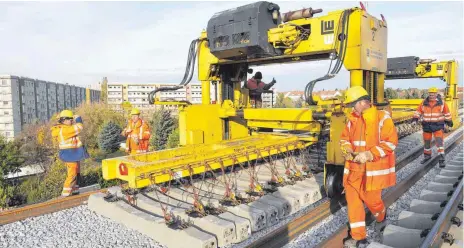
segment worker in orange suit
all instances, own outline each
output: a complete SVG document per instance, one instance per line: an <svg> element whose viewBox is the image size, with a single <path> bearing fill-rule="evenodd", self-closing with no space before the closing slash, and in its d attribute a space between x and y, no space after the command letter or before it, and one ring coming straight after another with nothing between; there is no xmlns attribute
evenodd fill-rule
<svg viewBox="0 0 464 248"><path fill-rule="evenodd" d="M137 108L133 108L130 113L131 117L126 128L123 130L122 135L127 136L126 143L126 152L131 154L135 154L148 152L149 140L151 135L150 130L148 125L145 121L140 118L140 110Z"/></svg>
<svg viewBox="0 0 464 248"><path fill-rule="evenodd" d="M263 107L262 106L262 94L264 90L269 90L276 82L275 78L268 84L264 83L262 80L262 73L258 71L259 72L256 72L254 76L247 81L246 88L250 89L250 94L251 104L256 106L254 107L259 108Z"/></svg>
<svg viewBox="0 0 464 248"><path fill-rule="evenodd" d="M414 123L417 123L422 116L422 124L424 144L424 157L421 162L422 164L431 159L432 155L431 144L432 136L435 136L435 142L439 156L439 167L445 167L445 157L443 133L445 126L445 124L452 128L453 125L452 116L446 103L441 98L437 96L438 90L436 87L431 87L428 92L428 96L418 107L414 114Z"/></svg>
<svg viewBox="0 0 464 248"><path fill-rule="evenodd" d="M379 110L370 104L370 98L366 90L360 86L354 86L346 91L344 103L353 108L352 113L348 116L348 120L340 139L340 144L345 161L343 181L347 203L350 232L344 242L345 247L365 247L369 244L366 240L365 212L363 203L364 202L376 219L375 228L377 232L382 232L386 225L386 210L382 198L382 189L396 185L395 162L395 158L394 151L398 142L397 132L392 119L387 111Z"/></svg>
<svg viewBox="0 0 464 248"><path fill-rule="evenodd" d="M66 197L75 194L79 194L80 170L80 161L90 157L78 136L83 129L83 124L81 116L74 116L71 110L64 110L58 115L58 123L51 128L52 136L55 144L58 143L59 147L59 157L65 164L67 168L67 176L65 180L62 193L62 197Z"/></svg>

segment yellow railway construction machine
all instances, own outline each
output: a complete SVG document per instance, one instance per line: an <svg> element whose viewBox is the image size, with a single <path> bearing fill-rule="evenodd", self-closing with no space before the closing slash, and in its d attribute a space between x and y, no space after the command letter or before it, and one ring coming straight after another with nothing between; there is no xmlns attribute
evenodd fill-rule
<svg viewBox="0 0 464 248"><path fill-rule="evenodd" d="M461 120L458 115L459 103L459 99L457 96L458 68L458 64L456 60L440 61L438 62L434 59L421 59L415 56L409 56L403 57L388 58L387 63L387 70L385 80L406 79L438 78L446 82L446 86L444 94L444 99L450 110L454 124L452 130L457 128L461 125ZM424 99L391 99L390 102L391 108L395 111L409 111L414 112L423 100Z"/></svg>
<svg viewBox="0 0 464 248"><path fill-rule="evenodd" d="M350 72L350 86L361 85L367 89L374 104L379 108L389 108L384 99L384 77L387 67L387 23L372 16L363 8L353 8L329 12L325 15L315 16L323 10L310 8L281 14L279 5L269 2L258 2L217 13L209 20L207 28L190 45L186 72L179 86L159 88L150 93L149 100L151 104L175 104L179 106L180 147L136 155L103 160L103 179L122 179L132 190L154 185L166 185L174 179L198 176L208 172L220 173L225 177L227 170L238 164L249 165L249 194L263 194L263 187L257 181L258 174L255 166L250 162L268 161L273 176L271 181L278 184L285 181L284 176L297 180L308 174L303 167L296 166L297 160L286 160L286 175L281 175L272 165L273 156L305 152L305 148L317 143L323 134L328 136L327 149L327 161L324 167L326 189L330 197L340 194L344 161L339 146L339 137L346 124L346 114L352 110L335 101L324 107L327 102L316 102L311 95L315 83L334 78L343 65ZM274 64L307 62L316 60L331 60L327 74L308 83L305 89L306 102L317 108L253 108L250 103L249 90L241 86L252 72L251 66ZM160 91L176 90L188 84L192 78L196 62L198 67L198 77L202 85L202 104L193 105L186 101L160 101L155 94ZM232 202L236 200L230 179L224 178L224 197ZM393 113L395 122L400 124L411 118L411 113ZM201 211L202 207L195 199L194 205ZM210 90L214 91L214 100L210 96ZM324 133L326 126L330 125L329 131Z"/></svg>

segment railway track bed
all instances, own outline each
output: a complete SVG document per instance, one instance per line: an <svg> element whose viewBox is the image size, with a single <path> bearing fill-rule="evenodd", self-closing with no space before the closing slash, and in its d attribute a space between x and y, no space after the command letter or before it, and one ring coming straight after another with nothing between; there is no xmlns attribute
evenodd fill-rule
<svg viewBox="0 0 464 248"><path fill-rule="evenodd" d="M295 223L304 216L312 216L313 223L308 226L312 227L328 221L326 215L338 214L335 212L321 213L320 209L327 208L328 201L322 188L322 172L301 181L280 187L274 192L269 192L264 196L254 196L254 201L233 206L223 206L221 202L224 190L219 183L211 178L204 180L203 185L197 185L199 198L209 206L214 206L209 211L221 209L224 211L215 213L210 212L206 217L197 217L188 215L184 211L193 208L192 189L181 186L173 187L166 196L154 190L145 192L137 197L136 208L121 196L116 202L107 201L104 194L94 194L90 196L89 204L58 212L71 213L68 218L70 222L78 223L88 221L92 222L99 226L103 219L112 223L112 227L108 232L118 235L117 239L111 240L110 235L102 235L100 239L84 241L88 247L104 247L108 244L102 241L107 240L110 247L140 245L146 247L162 247L166 245L170 247L182 247L186 245L190 247L260 247L260 243L270 235L276 235L281 230ZM19 247L21 236L16 235L12 237L13 233L4 232L9 226L24 223L26 231L28 225L37 225L42 221L47 221L46 216L50 218L60 218L56 213L28 219L0 227L0 238L6 241L17 240L19 243L7 243L12 247ZM405 161L421 148L421 133L416 133L402 139L398 148L398 158ZM243 170L236 179L237 192L244 194L249 184L249 176ZM168 207L170 213L178 222L171 226L166 226L162 204ZM263 186L270 179L271 173L263 167L260 171L259 181ZM294 226L302 229L286 239L287 243L301 233L307 230L308 225ZM283 176L286 170L283 164L276 160L276 167ZM74 210L94 217L74 219L80 214L74 214ZM120 189L113 188L108 190L117 196ZM309 159L315 162L321 157L312 155ZM96 235L100 233L100 229L94 227ZM271 242L265 247L274 247ZM33 242L25 246L34 247ZM110 217L110 221L102 216ZM50 227L49 232L53 232Z"/></svg>

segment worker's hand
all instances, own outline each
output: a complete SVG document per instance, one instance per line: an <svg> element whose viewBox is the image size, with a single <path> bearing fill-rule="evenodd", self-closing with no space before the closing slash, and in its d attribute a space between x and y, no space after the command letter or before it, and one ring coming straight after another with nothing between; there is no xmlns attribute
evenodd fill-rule
<svg viewBox="0 0 464 248"><path fill-rule="evenodd" d="M373 161L373 154L369 151L363 151L365 152L361 152L354 158L353 162L364 164L364 163Z"/></svg>
<svg viewBox="0 0 464 248"><path fill-rule="evenodd" d="M344 146L341 147L342 155L345 159L346 160L353 160L353 154L352 156L353 151L351 147L342 147Z"/></svg>
<svg viewBox="0 0 464 248"><path fill-rule="evenodd" d="M139 146L139 140L137 136L134 136L133 139L137 146L138 144Z"/></svg>
<svg viewBox="0 0 464 248"><path fill-rule="evenodd" d="M277 82L276 81L273 77L273 80L269 83L272 85L273 85Z"/></svg>
<svg viewBox="0 0 464 248"><path fill-rule="evenodd" d="M447 121L445 121L445 124L450 127L453 127L453 121L451 120Z"/></svg>
<svg viewBox="0 0 464 248"><path fill-rule="evenodd" d="M417 118L413 118L412 123L414 125L420 124L418 122L418 119Z"/></svg>

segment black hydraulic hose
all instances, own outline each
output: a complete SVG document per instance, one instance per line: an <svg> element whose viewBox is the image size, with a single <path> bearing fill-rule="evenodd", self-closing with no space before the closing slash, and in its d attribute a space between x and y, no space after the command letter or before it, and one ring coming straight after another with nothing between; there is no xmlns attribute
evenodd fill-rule
<svg viewBox="0 0 464 248"><path fill-rule="evenodd" d="M313 100L312 94L314 87L317 82L322 81L333 78L339 72L343 65L346 53L346 49L348 36L348 32L346 30L349 26L349 18L352 11L351 9L344 11L341 18L341 23L338 28L341 28L341 32L339 33L339 37L341 38L339 47L338 51L339 57L338 55L337 61L331 72L330 70L334 59L332 59L327 74L322 77L316 79L311 81L306 85L305 90L305 98L306 102L310 105L317 105L317 101Z"/></svg>
<svg viewBox="0 0 464 248"><path fill-rule="evenodd" d="M200 39L196 39L191 42L189 49L187 61L184 76L180 84L176 86L171 86L161 87L156 89L152 91L148 94L148 100L150 104L154 104L154 96L155 96L157 92L166 91L174 91L182 88L190 82L193 76L195 67L195 63L196 57L199 49L199 45Z"/></svg>

